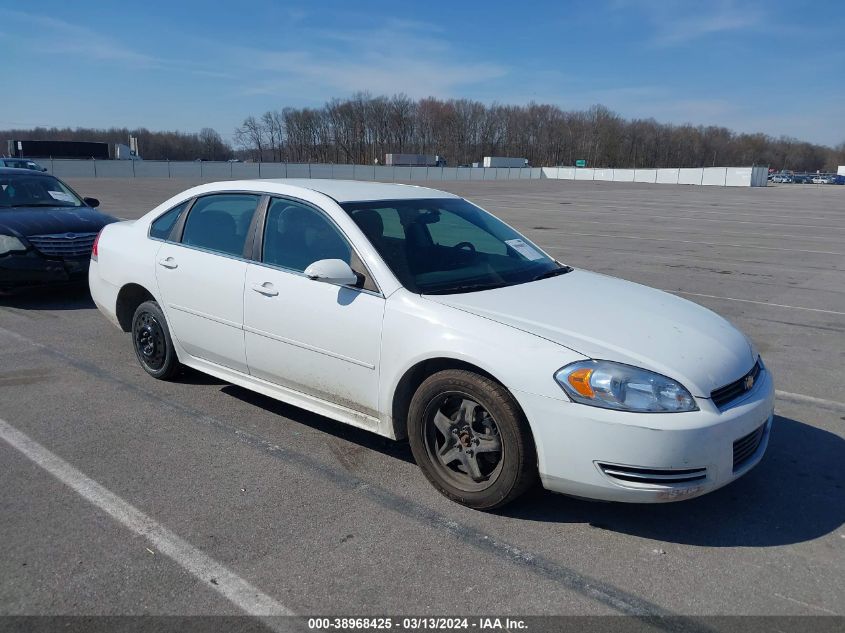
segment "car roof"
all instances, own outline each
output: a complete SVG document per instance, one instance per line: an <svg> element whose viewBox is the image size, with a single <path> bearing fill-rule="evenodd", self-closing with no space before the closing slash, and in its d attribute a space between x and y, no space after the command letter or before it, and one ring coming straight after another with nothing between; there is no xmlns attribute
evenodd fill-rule
<svg viewBox="0 0 845 633"><path fill-rule="evenodd" d="M324 179L261 179L261 182L298 187L318 192L328 196L338 202L352 202L386 200L440 198L460 198L454 194L430 188L413 185L364 181Z"/></svg>
<svg viewBox="0 0 845 633"><path fill-rule="evenodd" d="M0 175L12 175L16 174L32 176L50 176L50 174L25 168L16 168L0 166Z"/></svg>

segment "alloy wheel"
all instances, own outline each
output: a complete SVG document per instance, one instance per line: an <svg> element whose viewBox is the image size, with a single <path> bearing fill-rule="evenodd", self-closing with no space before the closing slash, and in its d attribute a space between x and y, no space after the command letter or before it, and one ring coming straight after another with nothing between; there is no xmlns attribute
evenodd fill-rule
<svg viewBox="0 0 845 633"><path fill-rule="evenodd" d="M425 440L426 450L435 468L456 487L466 491L478 491L489 487L501 471L503 458L503 446L495 420L483 406L467 394L452 392L441 395L430 402L426 410Z"/></svg>

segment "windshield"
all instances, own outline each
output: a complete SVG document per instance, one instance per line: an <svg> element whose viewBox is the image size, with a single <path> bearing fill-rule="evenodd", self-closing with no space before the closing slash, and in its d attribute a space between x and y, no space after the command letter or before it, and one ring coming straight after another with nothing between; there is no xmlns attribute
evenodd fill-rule
<svg viewBox="0 0 845 633"><path fill-rule="evenodd" d="M482 290L522 283L568 271L524 237L498 219L463 199L428 199L342 203L343 207L368 238L402 284L412 292L426 294L446 294Z"/></svg>
<svg viewBox="0 0 845 633"><path fill-rule="evenodd" d="M51 176L32 176L21 174L2 174L0 178L0 209L14 207L80 207L84 204L75 193L57 179Z"/></svg>

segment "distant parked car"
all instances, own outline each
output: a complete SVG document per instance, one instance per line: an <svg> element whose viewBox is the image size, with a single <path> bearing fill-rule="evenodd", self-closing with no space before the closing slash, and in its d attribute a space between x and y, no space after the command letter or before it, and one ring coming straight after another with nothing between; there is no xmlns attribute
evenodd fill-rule
<svg viewBox="0 0 845 633"><path fill-rule="evenodd" d="M48 169L29 159L17 158L0 158L0 167L4 167L22 169L26 169L35 171L46 172Z"/></svg>
<svg viewBox="0 0 845 633"><path fill-rule="evenodd" d="M0 167L0 292L7 292L23 287L69 283L83 281L87 276L92 246L99 231L106 225L118 221L112 217L95 210L100 202L93 198L81 198L69 187L53 176L32 170Z"/></svg>
<svg viewBox="0 0 845 633"><path fill-rule="evenodd" d="M772 179L772 182L779 183L792 183L794 180L792 175L783 173L776 174Z"/></svg>
<svg viewBox="0 0 845 633"><path fill-rule="evenodd" d="M829 175L818 175L812 178L812 184L836 184L836 177Z"/></svg>
<svg viewBox="0 0 845 633"><path fill-rule="evenodd" d="M794 174L793 177L793 182L797 184L808 184L812 182L812 177L806 174Z"/></svg>

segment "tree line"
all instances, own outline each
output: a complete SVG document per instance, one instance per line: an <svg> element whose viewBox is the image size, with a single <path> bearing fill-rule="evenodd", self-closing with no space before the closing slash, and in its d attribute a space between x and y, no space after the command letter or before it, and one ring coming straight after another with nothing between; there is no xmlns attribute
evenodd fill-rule
<svg viewBox="0 0 845 633"><path fill-rule="evenodd" d="M664 124L651 119L625 119L600 104L581 111L566 111L554 105L531 103L523 106L490 104L464 99L413 99L401 94L390 97L360 93L346 99L333 99L319 108L285 108L247 117L233 135L238 152L254 160L371 164L384 161L385 153L413 153L441 155L451 166L480 162L483 156L508 156L526 158L535 166L573 165L576 160L586 160L589 166L631 168L771 165L775 168L799 171L835 170L837 164L845 164L845 141L835 149L789 137L775 138L765 134L738 134L724 127Z"/></svg>
<svg viewBox="0 0 845 633"><path fill-rule="evenodd" d="M144 129L59 129L7 130L0 133L10 139L87 140L126 143L129 135L138 137L140 153L146 159L192 160L226 160L233 157L256 161L371 164L384 162L386 153L438 154L452 166L473 164L486 156L507 156L527 158L533 166L573 165L576 160L586 160L588 166L630 168L768 165L778 170L811 171L835 171L837 165L845 164L845 141L834 148L792 138L734 132L725 127L665 124L651 119L627 119L599 104L584 110L564 110L555 105L531 103L524 105L487 104L467 99L412 99L405 95L381 96L359 93L349 98L331 100L320 107L289 107L246 117L232 134L232 146L215 130L205 127L199 133L155 132Z"/></svg>
<svg viewBox="0 0 845 633"><path fill-rule="evenodd" d="M0 131L0 140L49 140L105 142L111 144L119 143L128 145L130 136L137 136L140 155L146 159L157 160L194 160L198 159L224 161L234 157L233 148L214 129L206 127L195 133L190 133L175 131L151 131L145 128L130 129L124 128L95 129L91 128L55 128L38 127L30 129L13 129ZM0 151L6 152L5 142Z"/></svg>

